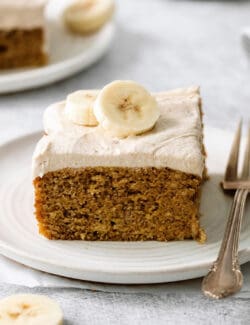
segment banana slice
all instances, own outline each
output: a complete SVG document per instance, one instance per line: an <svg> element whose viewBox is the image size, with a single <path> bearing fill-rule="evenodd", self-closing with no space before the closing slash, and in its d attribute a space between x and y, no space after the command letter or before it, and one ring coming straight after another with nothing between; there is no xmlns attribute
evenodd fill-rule
<svg viewBox="0 0 250 325"><path fill-rule="evenodd" d="M6 298L0 301L0 325L14 325L12 324L21 325L63 325L63 315L60 306L56 302L49 298L45 296L28 294L18 294Z"/></svg>
<svg viewBox="0 0 250 325"><path fill-rule="evenodd" d="M98 91L92 90L81 90L73 93L67 96L66 104L65 109L65 113L68 119L72 121L73 123L81 125L90 126L94 126L98 125L98 123L94 114L93 113L93 108L94 102L98 94Z"/></svg>
<svg viewBox="0 0 250 325"><path fill-rule="evenodd" d="M76 33L84 34L88 34L93 33L100 29L106 22L110 20L113 14L115 6L114 4L114 0L78 0L68 7L64 12L63 18L66 25L70 30Z"/></svg>
<svg viewBox="0 0 250 325"><path fill-rule="evenodd" d="M148 130L152 129L159 117L160 113L158 105L155 99L145 88L133 81L120 81L118 80L106 85L100 92L94 104L94 113L98 121L103 128L108 131L114 136L121 137L127 137L127 136L140 134Z"/></svg>

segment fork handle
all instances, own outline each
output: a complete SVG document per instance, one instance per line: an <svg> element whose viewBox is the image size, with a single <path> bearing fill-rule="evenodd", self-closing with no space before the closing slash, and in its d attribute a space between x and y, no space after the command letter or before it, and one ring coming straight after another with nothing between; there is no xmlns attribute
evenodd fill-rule
<svg viewBox="0 0 250 325"><path fill-rule="evenodd" d="M238 258L238 250L240 229L246 200L249 191L245 189L238 189L235 194L228 220L218 257L212 266L211 270L203 280L202 287L203 292L208 296L215 298L221 298L237 292L242 287L243 278L240 269Z"/></svg>

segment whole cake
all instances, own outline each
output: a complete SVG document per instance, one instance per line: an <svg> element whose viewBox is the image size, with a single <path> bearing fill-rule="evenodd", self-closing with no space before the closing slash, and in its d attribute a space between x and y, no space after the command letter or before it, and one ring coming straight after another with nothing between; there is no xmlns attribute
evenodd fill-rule
<svg viewBox="0 0 250 325"><path fill-rule="evenodd" d="M104 87L101 91L95 90L78 91L68 96L66 101L54 104L47 108L44 114L44 124L45 134L37 145L33 157L33 174L35 193L35 211L40 233L49 239L80 240L133 241L156 240L160 241L194 239L204 243L206 236L199 223L199 209L201 193L201 186L205 176L205 155L203 143L203 131L201 105L199 88L195 87L151 94L141 86L131 81L115 81Z"/></svg>
<svg viewBox="0 0 250 325"><path fill-rule="evenodd" d="M14 68L32 66L40 66L46 64L47 60L47 56L45 52L45 30L44 7L47 1L45 0L1 0L0 3L0 69Z"/></svg>

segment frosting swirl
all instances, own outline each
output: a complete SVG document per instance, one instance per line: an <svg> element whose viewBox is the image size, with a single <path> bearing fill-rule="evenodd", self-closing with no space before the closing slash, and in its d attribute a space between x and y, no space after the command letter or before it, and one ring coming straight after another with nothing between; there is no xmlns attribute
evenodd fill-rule
<svg viewBox="0 0 250 325"><path fill-rule="evenodd" d="M204 165L204 156L202 152L202 128L200 114L200 99L199 90L196 86L191 88L179 89L174 91L158 93L154 95L159 105L161 115L154 128L150 131L138 136L130 136L124 139L114 138L109 135L100 127L86 127L77 125L68 120L64 114L65 102L57 103L52 105L47 108L44 114L44 127L46 134L38 143L33 157L33 177L42 176L47 172L69 167L73 168L102 166L113 167L166 167L192 174L202 176Z"/></svg>

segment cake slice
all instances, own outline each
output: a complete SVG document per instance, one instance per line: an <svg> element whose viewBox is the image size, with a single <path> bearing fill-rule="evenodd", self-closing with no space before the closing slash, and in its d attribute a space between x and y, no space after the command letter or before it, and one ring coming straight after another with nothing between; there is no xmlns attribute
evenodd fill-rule
<svg viewBox="0 0 250 325"><path fill-rule="evenodd" d="M41 66L47 63L47 55L45 52L45 30L44 7L47 1L45 0L1 0L0 3L0 69L4 69L34 66Z"/></svg>
<svg viewBox="0 0 250 325"><path fill-rule="evenodd" d="M44 117L45 134L37 145L33 157L33 174L35 193L35 211L40 233L49 239L78 240L133 241L155 240L160 241L192 239L203 242L206 236L199 223L199 209L202 183L205 175L205 157L203 143L203 130L200 93L197 87L156 93L152 95L158 104L160 116L153 128L143 134L118 137L112 135L101 126L91 127L75 124L68 118L65 101L51 105L45 112Z"/></svg>

